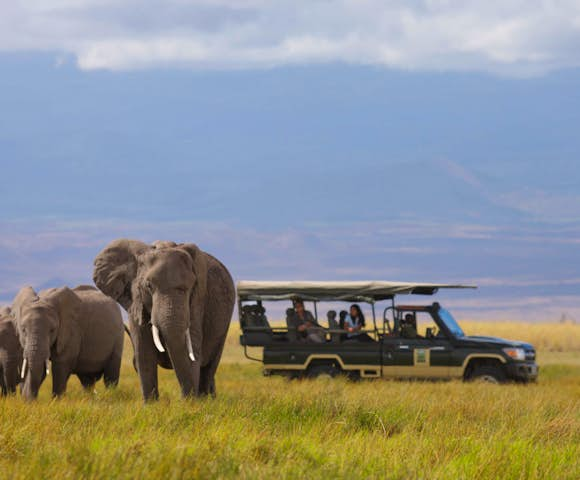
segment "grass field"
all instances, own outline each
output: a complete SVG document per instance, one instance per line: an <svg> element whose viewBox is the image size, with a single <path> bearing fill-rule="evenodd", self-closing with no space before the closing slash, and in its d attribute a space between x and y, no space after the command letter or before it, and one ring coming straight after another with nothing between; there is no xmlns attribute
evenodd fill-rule
<svg viewBox="0 0 580 480"><path fill-rule="evenodd" d="M161 371L161 399L157 404L142 405L137 376L132 369L130 348L126 351L121 384L116 391L106 391L100 383L95 393L85 393L73 377L66 398L59 401L50 400L50 380L43 385L39 402L27 405L18 398L0 399L0 478L264 478L522 478L579 479L580 471L580 326L482 323L463 323L466 331L531 341L539 348L540 382L530 386L386 381L381 380L353 383L340 379L289 382L281 378L262 378L260 366L245 359L237 342L237 331L233 326L218 377L218 398L189 401L180 400L173 372Z"/></svg>

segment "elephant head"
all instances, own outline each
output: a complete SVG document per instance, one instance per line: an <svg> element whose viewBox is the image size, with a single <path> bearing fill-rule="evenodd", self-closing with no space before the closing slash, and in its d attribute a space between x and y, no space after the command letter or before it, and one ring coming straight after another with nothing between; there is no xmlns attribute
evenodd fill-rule
<svg viewBox="0 0 580 480"><path fill-rule="evenodd" d="M206 297L208 268L206 254L193 244L176 244L172 242L157 242L151 245L131 240L117 240L112 242L96 257L93 279L100 290L120 303L129 313L130 324L139 331L139 335L148 335L148 341L152 339L156 349L169 355L170 365L174 368L184 396L196 393L198 379L195 378L194 362L198 361L201 351L200 342ZM157 354L155 359L144 359L142 352L138 351L143 340L136 338L134 344L136 352L138 369L144 366L138 362L157 362L161 356ZM139 372L145 393L143 373Z"/></svg>
<svg viewBox="0 0 580 480"><path fill-rule="evenodd" d="M74 326L74 320L81 302L79 298L73 291L66 287L48 290L41 292L40 296L30 287L23 287L15 298L12 310L15 320L17 333L23 350L23 359L21 371L21 375L23 382L22 393L25 398L29 400L36 398L40 387L46 376L49 359L63 355L69 343Z"/></svg>

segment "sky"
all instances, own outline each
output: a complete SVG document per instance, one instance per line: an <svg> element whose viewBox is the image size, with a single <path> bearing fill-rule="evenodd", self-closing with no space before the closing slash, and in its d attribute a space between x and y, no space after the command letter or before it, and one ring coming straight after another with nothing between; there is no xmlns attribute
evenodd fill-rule
<svg viewBox="0 0 580 480"><path fill-rule="evenodd" d="M0 303L10 303L20 286L47 287L91 283L93 257L112 239L124 237L152 241L163 239L194 243L223 260L236 279L374 279L478 284L479 290L445 293L437 297L461 318L546 321L580 318L580 1L420 1L408 2L348 1L172 0L147 2L94 0L0 1Z"/></svg>

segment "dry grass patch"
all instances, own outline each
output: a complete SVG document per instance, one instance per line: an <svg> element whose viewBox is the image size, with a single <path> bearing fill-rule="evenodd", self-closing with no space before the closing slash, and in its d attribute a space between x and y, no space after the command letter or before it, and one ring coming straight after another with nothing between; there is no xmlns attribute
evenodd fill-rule
<svg viewBox="0 0 580 480"><path fill-rule="evenodd" d="M73 378L66 398L58 402L49 399L50 381L43 385L38 403L26 404L17 398L0 400L0 478L93 478L282 478L537 478L580 479L580 352L552 353L540 350L543 366L539 384L530 386L386 381L381 380L352 383L345 380L288 381L278 377L262 377L260 365L244 361L234 332L229 339L225 359L218 373L218 398L184 402L179 397L173 372L160 372L161 400L155 404L142 405L137 377L130 364L131 354L125 355L121 384L116 391L106 391L100 384L95 394L86 394Z"/></svg>

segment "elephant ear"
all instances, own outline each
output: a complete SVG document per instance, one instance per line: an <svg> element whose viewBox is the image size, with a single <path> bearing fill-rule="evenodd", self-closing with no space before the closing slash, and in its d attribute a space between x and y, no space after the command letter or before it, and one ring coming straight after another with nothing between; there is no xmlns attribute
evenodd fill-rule
<svg viewBox="0 0 580 480"><path fill-rule="evenodd" d="M151 248L144 243L134 240L120 239L109 243L97 256L94 261L93 279L98 288L105 294L121 304L126 311L130 311L129 310L133 301L132 294L132 283L136 277L138 264L137 259L138 255Z"/></svg>
<svg viewBox="0 0 580 480"><path fill-rule="evenodd" d="M44 300L51 304L56 308L59 318L59 323L56 344L56 349L57 355L61 355L70 340L73 332L77 329L77 319L82 303L81 299L68 287L61 287L63 288L54 289Z"/></svg>
<svg viewBox="0 0 580 480"><path fill-rule="evenodd" d="M192 318L197 319L201 323L204 313L207 296L208 270L208 257L206 253L201 250L194 244L183 244L178 247L189 253L193 264L193 272L196 278L196 283L193 288L190 307L190 311Z"/></svg>
<svg viewBox="0 0 580 480"><path fill-rule="evenodd" d="M37 294L31 286L26 286L21 289L16 296L13 302L12 307L12 315L17 322L19 321L22 312L22 308L27 304L38 300L39 298Z"/></svg>

